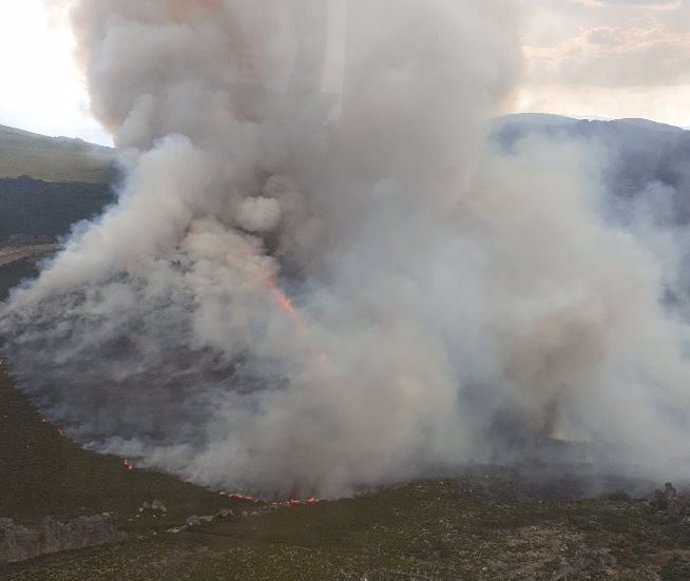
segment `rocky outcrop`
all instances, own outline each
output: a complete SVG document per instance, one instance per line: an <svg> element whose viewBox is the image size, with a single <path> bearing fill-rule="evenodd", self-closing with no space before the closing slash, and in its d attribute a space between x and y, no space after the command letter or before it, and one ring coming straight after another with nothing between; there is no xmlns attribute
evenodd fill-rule
<svg viewBox="0 0 690 581"><path fill-rule="evenodd" d="M214 515L206 516L201 516L193 515L187 518L184 525L168 529L166 532L176 534L185 531L203 526L203 525L221 521L225 521L236 518L234 512L230 509L222 509ZM249 514L245 512L242 513L242 518L246 518ZM252 516L256 516L260 514L257 512L252 514Z"/></svg>
<svg viewBox="0 0 690 581"><path fill-rule="evenodd" d="M81 517L67 521L59 521L51 517L45 518L40 524L28 526L14 523L11 519L0 519L0 563L11 563L24 561L48 554L108 544L115 544L126 540L126 534L119 531L113 518L105 514L100 516Z"/></svg>

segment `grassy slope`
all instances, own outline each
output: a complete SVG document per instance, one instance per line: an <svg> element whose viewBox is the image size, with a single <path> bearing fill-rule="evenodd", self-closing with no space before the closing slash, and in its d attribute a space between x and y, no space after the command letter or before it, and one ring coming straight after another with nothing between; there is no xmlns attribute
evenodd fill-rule
<svg viewBox="0 0 690 581"><path fill-rule="evenodd" d="M519 501L491 490L492 479L479 483L476 479L432 482L389 489L368 497L279 510L213 525L193 533L159 534L119 547L108 547L67 554L5 569L6 579L33 581L54 579L102 581L177 580L337 580L481 579L486 580L523 579L550 580L559 579L690 580L687 560L689 535L686 525L671 521L640 501L598 499L577 501L537 500Z"/></svg>
<svg viewBox="0 0 690 581"><path fill-rule="evenodd" d="M96 183L109 183L113 176L112 163L113 159L111 150L91 145L78 140L60 140L7 127L0 125L0 178L11 178L26 175L47 181Z"/></svg>

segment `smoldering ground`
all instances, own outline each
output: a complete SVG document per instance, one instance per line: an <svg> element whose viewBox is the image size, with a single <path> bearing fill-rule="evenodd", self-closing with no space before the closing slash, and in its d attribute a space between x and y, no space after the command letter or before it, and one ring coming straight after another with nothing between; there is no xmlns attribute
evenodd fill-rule
<svg viewBox="0 0 690 581"><path fill-rule="evenodd" d="M280 494L302 493L329 496L474 460L512 459L542 437L623 444L645 469L686 454L689 367L683 351L688 325L663 309L664 266L635 233L602 218L598 160L574 144L525 141L513 156L498 155L486 143L490 117L514 84L519 66L517 13L510 0L375 0L364 3L314 0L210 0L193 4L176 0L91 0L75 2L72 15L96 115L113 131L127 175L116 205L94 223L78 225L62 253L35 280L13 294L3 316L4 352L22 389L75 439L95 449L123 454L204 485Z"/></svg>

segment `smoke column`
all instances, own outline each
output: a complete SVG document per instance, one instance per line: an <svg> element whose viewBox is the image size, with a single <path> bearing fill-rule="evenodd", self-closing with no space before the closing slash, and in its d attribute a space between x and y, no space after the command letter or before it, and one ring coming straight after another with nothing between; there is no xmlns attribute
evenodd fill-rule
<svg viewBox="0 0 690 581"><path fill-rule="evenodd" d="M687 453L690 370L685 355L688 325L663 311L663 269L633 234L607 225L599 216L598 163L573 144L524 143L517 155L502 157L486 145L489 120L519 71L516 16L509 0L203 0L80 0L72 11L95 114L114 134L126 174L117 203L95 222L77 225L63 252L36 279L13 294L2 319L3 349L21 388L77 441L101 451L116 452L205 485L271 495L314 494L329 497L471 461L509 460L542 437L621 445L646 468Z"/></svg>

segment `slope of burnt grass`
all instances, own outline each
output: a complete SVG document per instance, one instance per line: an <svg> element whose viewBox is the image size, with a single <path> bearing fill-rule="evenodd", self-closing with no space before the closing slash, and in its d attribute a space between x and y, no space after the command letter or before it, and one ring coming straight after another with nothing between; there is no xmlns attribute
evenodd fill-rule
<svg viewBox="0 0 690 581"><path fill-rule="evenodd" d="M10 264L0 267L0 302L5 301L8 297L11 289L24 280L34 279L38 273L38 269L34 258L27 258L29 259L19 260Z"/></svg>
<svg viewBox="0 0 690 581"><path fill-rule="evenodd" d="M0 179L0 244L16 241L30 243L36 239L49 240L66 235L74 223L91 218L101 213L106 206L114 202L115 198L111 186L106 183L97 184L74 182L50 182L24 176L17 178Z"/></svg>

